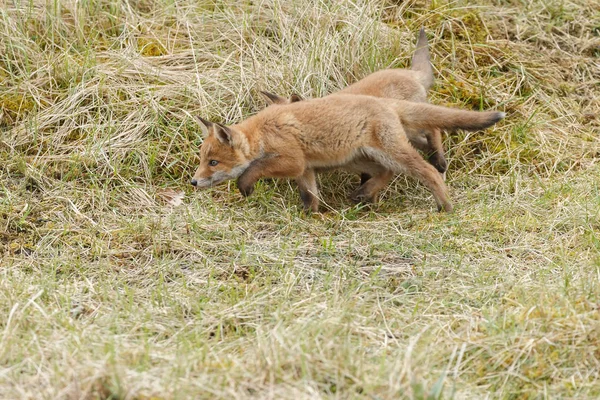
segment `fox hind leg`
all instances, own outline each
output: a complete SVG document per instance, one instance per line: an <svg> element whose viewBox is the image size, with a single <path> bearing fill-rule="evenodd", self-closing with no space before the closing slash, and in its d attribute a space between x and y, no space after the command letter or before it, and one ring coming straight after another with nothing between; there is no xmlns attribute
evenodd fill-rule
<svg viewBox="0 0 600 400"><path fill-rule="evenodd" d="M433 165L441 174L445 173L447 169L447 162L445 156L443 147L441 130L436 128L428 132L426 136L429 149L428 159L429 163Z"/></svg>
<svg viewBox="0 0 600 400"><path fill-rule="evenodd" d="M369 156L378 161L387 168L395 172L402 173L417 179L422 183L432 192L438 207L439 211L451 212L453 207L449 200L446 186L438 171L430 164L424 160L414 147L412 147L404 135L400 136L395 132L380 132L379 137L381 147L369 147L364 150Z"/></svg>
<svg viewBox="0 0 600 400"><path fill-rule="evenodd" d="M377 203L377 196L380 190L384 188L394 176L393 172L389 170L384 171L371 177L367 180L361 183L360 187L350 194L350 199L357 203Z"/></svg>

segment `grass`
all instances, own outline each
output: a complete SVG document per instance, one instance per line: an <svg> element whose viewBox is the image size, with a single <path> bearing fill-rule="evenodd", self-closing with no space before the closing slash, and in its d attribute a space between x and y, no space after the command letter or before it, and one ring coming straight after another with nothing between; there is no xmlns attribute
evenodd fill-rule
<svg viewBox="0 0 600 400"><path fill-rule="evenodd" d="M600 171L599 158L600 8L589 1L343 1L72 1L4 0L0 12L0 398L139 399L222 398L417 398L597 398L600 394ZM445 138L450 164L448 183L456 211L449 215L436 213L429 192L409 179L398 177L371 210L354 206L346 198L358 178L340 173L321 175L325 213L304 215L294 185L285 181L262 181L253 196L243 200L232 183L204 192L193 192L188 182L196 166L201 135L194 114L230 124L265 107L258 90L315 97L325 95L381 68L408 66L416 32L423 24L429 35L436 80L431 103L508 112L507 120L484 132L455 134ZM185 190L182 206L170 207L168 192Z"/></svg>

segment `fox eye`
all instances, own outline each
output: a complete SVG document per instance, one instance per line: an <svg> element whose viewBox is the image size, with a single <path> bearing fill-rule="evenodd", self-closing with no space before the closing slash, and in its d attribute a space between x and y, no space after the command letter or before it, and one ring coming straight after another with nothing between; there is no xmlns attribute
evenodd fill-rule
<svg viewBox="0 0 600 400"><path fill-rule="evenodd" d="M210 160L209 163L210 166L216 166L219 162L216 160Z"/></svg>

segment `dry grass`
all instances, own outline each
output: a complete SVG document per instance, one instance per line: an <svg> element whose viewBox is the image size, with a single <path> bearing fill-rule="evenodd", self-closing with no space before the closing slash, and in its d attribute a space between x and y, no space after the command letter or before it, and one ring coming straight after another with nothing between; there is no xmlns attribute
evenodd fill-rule
<svg viewBox="0 0 600 400"><path fill-rule="evenodd" d="M209 398L597 398L600 394L600 176L598 135L600 124L600 7L587 0L384 1L202 1L142 0L41 1L1 0L0 17L0 398L136 399ZM295 187L285 181L261 183L253 197L243 200L233 185L194 193L187 184L196 165L200 130L191 115L233 123L263 107L258 90L320 97L384 66L408 66L417 29L423 24L429 33L437 84L432 93L432 103L508 111L508 118L496 127L479 133L462 133L446 138L450 161L449 185L457 210L453 215L436 214L428 191L401 177L387 189L379 206L369 210L353 207L345 198L357 178L337 173L321 177L323 196L331 211L310 217L301 213ZM172 191L185 190L184 205L171 207Z"/></svg>

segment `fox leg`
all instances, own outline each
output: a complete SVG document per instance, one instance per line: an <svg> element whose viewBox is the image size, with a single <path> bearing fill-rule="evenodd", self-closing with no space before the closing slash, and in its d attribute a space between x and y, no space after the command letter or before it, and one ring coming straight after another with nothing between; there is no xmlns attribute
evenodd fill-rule
<svg viewBox="0 0 600 400"><path fill-rule="evenodd" d="M447 167L447 163L444 156L444 151L442 141L441 130L437 128L430 130L422 130L412 131L412 136L409 136L409 138L411 145L422 152L429 163L433 165L440 173L444 173Z"/></svg>
<svg viewBox="0 0 600 400"><path fill-rule="evenodd" d="M433 165L441 174L445 173L447 169L447 162L445 158L444 150L442 142L442 137L441 130L437 128L428 131L426 136L429 149L427 154L429 163Z"/></svg>
<svg viewBox="0 0 600 400"><path fill-rule="evenodd" d="M257 181L262 178L295 178L302 174L304 166L301 160L268 155L252 161L248 167L239 177L237 181L237 185L242 195L246 197L250 195L254 191L254 187Z"/></svg>
<svg viewBox="0 0 600 400"><path fill-rule="evenodd" d="M263 170L261 162L257 162L253 161L247 169L238 177L237 184L238 188L243 196L247 197L253 193L255 184L262 176Z"/></svg>
<svg viewBox="0 0 600 400"><path fill-rule="evenodd" d="M360 176L360 184L361 186L365 184L366 182L372 178L372 176L370 174L366 173L361 173Z"/></svg>
<svg viewBox="0 0 600 400"><path fill-rule="evenodd" d="M393 177L394 173L388 169L371 177L363 183L361 179L361 184L350 196L351 200L357 203L376 203L379 191L385 187ZM361 174L361 178L364 175L369 175L367 174Z"/></svg>
<svg viewBox="0 0 600 400"><path fill-rule="evenodd" d="M382 134L378 135L381 142L381 147L370 147L364 150L373 158L378 161L387 168L395 172L400 172L415 178L425 185L432 193L436 201L439 211L443 211L452 212L452 206L448 198L446 185L437 170L423 159L416 149L410 145L405 136L401 137L397 134L382 132Z"/></svg>
<svg viewBox="0 0 600 400"><path fill-rule="evenodd" d="M315 172L313 169L306 169L303 175L297 178L296 179L302 201L305 209L310 210L314 212L318 212L319 201L318 197L319 195Z"/></svg>

